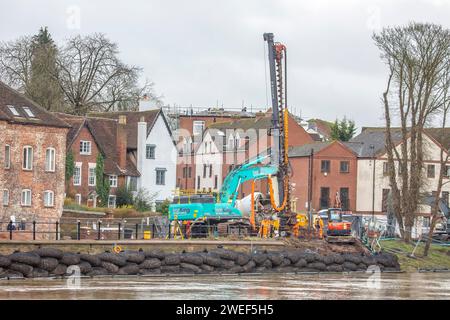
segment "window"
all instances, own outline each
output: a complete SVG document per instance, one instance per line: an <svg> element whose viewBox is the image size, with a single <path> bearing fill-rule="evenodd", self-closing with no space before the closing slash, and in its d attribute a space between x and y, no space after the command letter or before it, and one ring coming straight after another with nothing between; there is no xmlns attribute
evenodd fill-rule
<svg viewBox="0 0 450 320"><path fill-rule="evenodd" d="M9 190L5 189L4 191L3 189L2 198L2 202L3 206L8 206L9 204Z"/></svg>
<svg viewBox="0 0 450 320"><path fill-rule="evenodd" d="M5 150L4 167L5 169L9 169L10 167L10 149L11 151L10 145L5 145Z"/></svg>
<svg viewBox="0 0 450 320"><path fill-rule="evenodd" d="M81 194L76 194L75 197L75 203L79 204L80 206L81 204Z"/></svg>
<svg viewBox="0 0 450 320"><path fill-rule="evenodd" d="M212 177L212 164L210 164L209 167L209 177Z"/></svg>
<svg viewBox="0 0 450 320"><path fill-rule="evenodd" d="M23 189L21 195L21 205L24 206L31 206L31 190L27 189Z"/></svg>
<svg viewBox="0 0 450 320"><path fill-rule="evenodd" d="M92 163L89 163L88 178L88 185L91 186L95 186L96 184L96 164Z"/></svg>
<svg viewBox="0 0 450 320"><path fill-rule="evenodd" d="M32 170L33 154L33 148L30 146L25 146L23 149L23 164L22 166L23 170Z"/></svg>
<svg viewBox="0 0 450 320"><path fill-rule="evenodd" d="M129 177L128 182L128 187L130 191L137 191L137 177Z"/></svg>
<svg viewBox="0 0 450 320"><path fill-rule="evenodd" d="M427 177L430 178L435 178L435 165L427 165Z"/></svg>
<svg viewBox="0 0 450 320"><path fill-rule="evenodd" d="M116 196L114 195L109 195L108 200L108 208L116 208Z"/></svg>
<svg viewBox="0 0 450 320"><path fill-rule="evenodd" d="M197 176L197 189L200 189L200 176Z"/></svg>
<svg viewBox="0 0 450 320"><path fill-rule="evenodd" d="M28 116L32 118L36 117L35 116L29 107L23 107L23 109Z"/></svg>
<svg viewBox="0 0 450 320"><path fill-rule="evenodd" d="M227 145L229 149L233 149L234 147L235 140L232 134L231 134L228 139L228 143Z"/></svg>
<svg viewBox="0 0 450 320"><path fill-rule="evenodd" d="M205 122L203 121L194 121L193 124L193 134L194 136L202 134L205 126Z"/></svg>
<svg viewBox="0 0 450 320"><path fill-rule="evenodd" d="M159 185L165 185L165 177L166 169L156 169L156 184Z"/></svg>
<svg viewBox="0 0 450 320"><path fill-rule="evenodd" d="M450 166L446 165L448 166L445 166L445 170L444 177L449 178L450 176Z"/></svg>
<svg viewBox="0 0 450 320"><path fill-rule="evenodd" d="M16 116L20 116L20 115L14 106L10 105L8 105L8 108L13 115Z"/></svg>
<svg viewBox="0 0 450 320"><path fill-rule="evenodd" d="M389 167L388 162L383 162L383 175L386 176L389 174Z"/></svg>
<svg viewBox="0 0 450 320"><path fill-rule="evenodd" d="M80 141L80 154L85 155L90 155L91 153L91 141Z"/></svg>
<svg viewBox="0 0 450 320"><path fill-rule="evenodd" d="M203 166L203 178L206 178L207 165L205 163Z"/></svg>
<svg viewBox="0 0 450 320"><path fill-rule="evenodd" d="M320 190L320 209L325 209L329 208L329 204L330 198L329 200L330 193L330 189L327 187L321 187Z"/></svg>
<svg viewBox="0 0 450 320"><path fill-rule="evenodd" d="M74 186L77 186L81 185L81 171L82 165L81 163L77 163L74 168L73 183Z"/></svg>
<svg viewBox="0 0 450 320"><path fill-rule="evenodd" d="M45 191L44 192L44 206L47 207L53 207L54 205L54 192L49 190Z"/></svg>
<svg viewBox="0 0 450 320"><path fill-rule="evenodd" d="M321 172L324 173L329 173L330 171L330 161L328 160L322 160L321 163Z"/></svg>
<svg viewBox="0 0 450 320"><path fill-rule="evenodd" d="M183 170L183 178L186 178L187 176L187 167L184 167Z"/></svg>
<svg viewBox="0 0 450 320"><path fill-rule="evenodd" d="M340 172L343 173L348 173L349 171L349 161L341 161L340 164Z"/></svg>
<svg viewBox="0 0 450 320"><path fill-rule="evenodd" d="M217 191L218 187L218 175L215 175L214 180L214 189L216 189Z"/></svg>
<svg viewBox="0 0 450 320"><path fill-rule="evenodd" d="M53 148L49 148L47 149L46 150L45 167L45 171L52 172L56 171L55 170L55 149Z"/></svg>
<svg viewBox="0 0 450 320"><path fill-rule="evenodd" d="M447 191L443 191L442 194L442 199L447 206L449 205L449 197L450 193Z"/></svg>
<svg viewBox="0 0 450 320"><path fill-rule="evenodd" d="M430 217L423 217L423 225L421 225L425 228L429 228L430 226Z"/></svg>
<svg viewBox="0 0 450 320"><path fill-rule="evenodd" d="M117 175L110 175L109 178L110 187L117 187L118 185L118 179Z"/></svg>
<svg viewBox="0 0 450 320"><path fill-rule="evenodd" d="M192 174L192 168L190 167L188 167L188 178L191 178Z"/></svg>
<svg viewBox="0 0 450 320"><path fill-rule="evenodd" d="M146 159L155 159L155 150L156 146L154 145L146 145Z"/></svg>

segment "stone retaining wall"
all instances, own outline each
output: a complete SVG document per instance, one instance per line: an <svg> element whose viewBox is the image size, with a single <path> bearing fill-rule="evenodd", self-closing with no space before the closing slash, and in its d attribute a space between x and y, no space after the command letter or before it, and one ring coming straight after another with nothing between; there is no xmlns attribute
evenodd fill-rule
<svg viewBox="0 0 450 320"><path fill-rule="evenodd" d="M366 256L359 254L343 254L321 255L308 251L297 250L269 251L259 251L247 253L220 248L208 251L194 252L168 253L157 249L148 251L125 251L118 254L110 252L94 254L64 252L56 248L46 247L27 252L16 252L9 255L0 255L0 278L5 279L26 277L27 278L61 276L68 276L68 267L70 266L78 266L81 274L88 276L113 275L182 274L217 274L260 273L317 272L365 271L370 265L378 265L382 271L400 271L396 255L385 253L374 256Z"/></svg>

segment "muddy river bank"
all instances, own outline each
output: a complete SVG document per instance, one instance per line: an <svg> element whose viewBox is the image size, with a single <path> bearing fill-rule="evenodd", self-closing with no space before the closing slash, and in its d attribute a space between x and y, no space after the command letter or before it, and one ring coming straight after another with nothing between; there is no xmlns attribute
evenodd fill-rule
<svg viewBox="0 0 450 320"><path fill-rule="evenodd" d="M344 300L353 299L450 299L450 273L356 273L274 274L214 276L208 275L182 276L155 276L139 277L135 276L87 278L49 279L20 279L5 281L0 281L0 299L158 299L185 300L206 299L340 299Z"/></svg>

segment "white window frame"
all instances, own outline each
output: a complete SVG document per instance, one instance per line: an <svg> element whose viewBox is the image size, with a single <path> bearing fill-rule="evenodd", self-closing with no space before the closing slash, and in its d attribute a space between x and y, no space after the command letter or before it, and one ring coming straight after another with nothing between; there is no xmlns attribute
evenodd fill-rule
<svg viewBox="0 0 450 320"><path fill-rule="evenodd" d="M11 113L15 116L20 117L20 115L15 106L11 105L9 105L7 106Z"/></svg>
<svg viewBox="0 0 450 320"><path fill-rule="evenodd" d="M96 163L89 163L88 172L88 186L96 186L96 170L95 172L96 167ZM93 176L91 170L94 169L93 172Z"/></svg>
<svg viewBox="0 0 450 320"><path fill-rule="evenodd" d="M27 145L23 147L22 151L22 169L28 171L34 170L33 169L33 160L34 156L33 147L28 145ZM28 150L26 157L25 156L25 150ZM27 166L23 166L26 164ZM31 150L31 154L30 151L28 151ZM29 155L30 153L31 155L31 156Z"/></svg>
<svg viewBox="0 0 450 320"><path fill-rule="evenodd" d="M168 171L164 168L156 168L155 171L156 171L155 175L156 179L155 184L158 185L165 185L166 175L166 171ZM159 180L158 178L158 174L159 172L163 172L163 177L162 181L157 181Z"/></svg>
<svg viewBox="0 0 450 320"><path fill-rule="evenodd" d="M6 169L10 169L11 165L11 146L8 144L6 144L4 150L4 155L5 153L4 160L4 168Z"/></svg>
<svg viewBox="0 0 450 320"><path fill-rule="evenodd" d="M81 186L82 180L82 163L80 162L76 162L74 168L74 174L72 180L73 178L73 185L76 186ZM79 169L79 179L78 183L76 183L75 176L75 171L78 167Z"/></svg>
<svg viewBox="0 0 450 320"><path fill-rule="evenodd" d="M31 118L35 118L36 117L30 108L26 106L22 107L22 108L27 115Z"/></svg>
<svg viewBox="0 0 450 320"><path fill-rule="evenodd" d="M77 193L79 194L75 194L74 200L76 204L81 205L81 199L82 201L81 196L81 194Z"/></svg>
<svg viewBox="0 0 450 320"><path fill-rule="evenodd" d="M9 204L10 197L10 193L8 189L3 189L2 196L2 205L4 206L8 206ZM6 197L6 202L5 200Z"/></svg>
<svg viewBox="0 0 450 320"><path fill-rule="evenodd" d="M31 189L22 189L21 194L21 206L31 207L32 197L32 193ZM30 200L28 202L24 202L24 193L29 193L29 199L27 199L25 196L25 200Z"/></svg>
<svg viewBox="0 0 450 320"><path fill-rule="evenodd" d="M54 207L54 192L50 190L45 190L44 193L44 207ZM46 198L49 196L50 196L50 198ZM52 201L47 201L50 200Z"/></svg>
<svg viewBox="0 0 450 320"><path fill-rule="evenodd" d="M155 159L156 157L156 145L152 144L146 144L146 148L145 153L146 159ZM152 153L148 151L153 149L153 154L150 154Z"/></svg>
<svg viewBox="0 0 450 320"><path fill-rule="evenodd" d="M110 187L116 188L118 185L118 176L116 175L109 175L109 181Z"/></svg>
<svg viewBox="0 0 450 320"><path fill-rule="evenodd" d="M45 171L48 172L55 172L56 162L56 149L52 147L46 149L45 158ZM50 158L48 155L49 151L50 153Z"/></svg>
<svg viewBox="0 0 450 320"><path fill-rule="evenodd" d="M109 195L108 198L108 208L116 208L116 195ZM109 205L111 204L111 199L114 199L113 206Z"/></svg>
<svg viewBox="0 0 450 320"><path fill-rule="evenodd" d="M92 151L92 145L91 141L85 140L80 140L80 155L91 155ZM85 146L89 146L88 150L84 150L87 149Z"/></svg>

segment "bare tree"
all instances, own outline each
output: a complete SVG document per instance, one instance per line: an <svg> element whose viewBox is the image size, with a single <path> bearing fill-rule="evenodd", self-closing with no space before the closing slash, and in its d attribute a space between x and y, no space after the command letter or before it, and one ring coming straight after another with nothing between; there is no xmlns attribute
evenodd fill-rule
<svg viewBox="0 0 450 320"><path fill-rule="evenodd" d="M405 27L385 28L378 34L374 34L373 38L381 53L381 58L389 67L390 72L386 90L383 94L383 98L386 126L386 146L388 158L388 169L394 212L400 227L401 236L406 241L410 241L417 210L419 204L423 177L423 130L430 121L435 113L442 107L444 99L444 89L440 83L449 57L450 39L449 32L438 25L431 24L411 23ZM399 149L394 142L392 124L392 115L397 115L400 121L401 143Z"/></svg>

